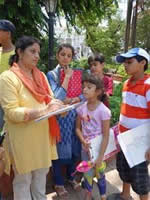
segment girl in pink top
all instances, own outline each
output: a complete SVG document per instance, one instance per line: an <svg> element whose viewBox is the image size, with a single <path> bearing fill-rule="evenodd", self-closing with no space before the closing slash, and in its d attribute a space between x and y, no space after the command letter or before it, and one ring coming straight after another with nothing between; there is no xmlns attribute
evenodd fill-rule
<svg viewBox="0 0 150 200"><path fill-rule="evenodd" d="M90 160L89 153L90 144L90 140L98 135L102 134L103 135L100 149L99 155L97 159L93 164L92 162L93 168L88 171L89 172L84 173L84 186L86 190L86 200L91 200L92 198L91 194L92 192L92 185L94 176L96 175L98 182L97 182L99 190L101 197L102 200L106 200L106 182L104 172L105 171L97 173L96 169L101 168L101 165L103 165L103 159L106 148L108 144L109 133L110 123L111 112L110 111L102 102L104 95L103 83L100 79L96 78L92 75L86 75L88 76L84 78L83 83L83 93L87 101L79 107L77 109L77 114L78 112L76 131L77 135L79 138L82 144L82 160Z"/></svg>

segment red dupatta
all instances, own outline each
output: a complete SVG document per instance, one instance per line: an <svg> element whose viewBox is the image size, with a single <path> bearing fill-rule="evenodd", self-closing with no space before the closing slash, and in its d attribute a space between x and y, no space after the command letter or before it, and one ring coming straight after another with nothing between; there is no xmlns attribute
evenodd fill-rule
<svg viewBox="0 0 150 200"><path fill-rule="evenodd" d="M27 74L19 67L17 63L13 63L13 66L9 69L13 72L18 76L26 88L30 91L33 96L39 103L43 103L44 102L47 104L51 101L50 92L48 85L48 84L43 73L36 67L34 67L32 71L33 79L27 76ZM60 130L55 116L53 116L48 119L49 123L49 132L52 137L52 140L55 141L59 142L60 140Z"/></svg>

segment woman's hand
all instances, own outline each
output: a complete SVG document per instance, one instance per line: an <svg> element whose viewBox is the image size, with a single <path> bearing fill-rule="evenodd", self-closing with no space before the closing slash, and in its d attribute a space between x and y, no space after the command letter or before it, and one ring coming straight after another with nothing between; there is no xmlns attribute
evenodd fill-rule
<svg viewBox="0 0 150 200"><path fill-rule="evenodd" d="M73 70L67 66L68 67L64 67L64 69L65 77L63 82L61 86L67 91L68 89L69 81L72 76L73 72Z"/></svg>
<svg viewBox="0 0 150 200"><path fill-rule="evenodd" d="M52 112L64 107L65 106L63 102L57 99L52 99L44 108L36 109L26 109L26 114L25 112L24 120L27 121L33 120L37 118L47 114L48 112Z"/></svg>
<svg viewBox="0 0 150 200"><path fill-rule="evenodd" d="M64 100L64 104L74 104L80 102L80 98L78 97L74 97L76 98L67 98Z"/></svg>
<svg viewBox="0 0 150 200"><path fill-rule="evenodd" d="M47 103L46 111L48 112L52 112L64 107L64 103L61 101L57 99L52 99L48 105Z"/></svg>
<svg viewBox="0 0 150 200"><path fill-rule="evenodd" d="M52 104L57 104L64 105L64 104L61 100L57 99L53 99L49 102Z"/></svg>
<svg viewBox="0 0 150 200"><path fill-rule="evenodd" d="M73 98L71 99L71 103L69 104L74 104L80 102L80 98L78 97Z"/></svg>
<svg viewBox="0 0 150 200"><path fill-rule="evenodd" d="M72 99L70 98L65 98L64 102L63 100L64 104L70 104Z"/></svg>
<svg viewBox="0 0 150 200"><path fill-rule="evenodd" d="M64 68L65 78L69 78L70 79L73 73L73 70L67 66L67 67Z"/></svg>

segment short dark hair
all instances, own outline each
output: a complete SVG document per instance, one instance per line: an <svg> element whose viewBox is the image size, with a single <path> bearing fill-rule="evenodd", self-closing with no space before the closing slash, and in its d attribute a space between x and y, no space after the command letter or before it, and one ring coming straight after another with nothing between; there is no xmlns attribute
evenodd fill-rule
<svg viewBox="0 0 150 200"><path fill-rule="evenodd" d="M140 61L145 60L146 62L146 64L144 66L144 70L145 72L148 68L148 60L143 57L143 56L138 55L134 57L138 62L142 62Z"/></svg>
<svg viewBox="0 0 150 200"><path fill-rule="evenodd" d="M105 58L103 54L94 54L93 56L89 56L88 61L89 66L91 63L92 62L97 61L101 63L101 64L105 62Z"/></svg>
<svg viewBox="0 0 150 200"><path fill-rule="evenodd" d="M19 58L18 52L17 52L19 48L22 52L28 47L31 46L35 43L39 44L40 48L41 46L41 44L39 40L38 39L31 36L23 36L21 37L16 41L15 48L16 46L15 50L15 54L10 57L9 62L10 66L12 66L14 62L18 62Z"/></svg>
<svg viewBox="0 0 150 200"><path fill-rule="evenodd" d="M58 55L62 49L65 48L70 48L72 52L72 57L76 56L75 55L75 51L72 45L68 43L63 43L65 44L61 44L58 48L57 53Z"/></svg>
<svg viewBox="0 0 150 200"><path fill-rule="evenodd" d="M84 82L88 82L95 85L96 87L96 89L100 89L102 92L100 96L99 95L98 99L103 102L106 101L107 97L104 91L104 85L103 81L99 78L98 78L91 74L85 73L83 76L82 81L82 85Z"/></svg>
<svg viewBox="0 0 150 200"><path fill-rule="evenodd" d="M15 32L16 30L15 25L10 21L5 19L1 19L0 22L0 30L7 31L11 32L11 34Z"/></svg>

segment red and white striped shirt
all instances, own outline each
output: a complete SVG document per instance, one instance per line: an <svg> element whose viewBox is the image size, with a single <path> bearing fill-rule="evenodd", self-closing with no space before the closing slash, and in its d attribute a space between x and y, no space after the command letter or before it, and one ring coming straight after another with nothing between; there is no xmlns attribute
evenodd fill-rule
<svg viewBox="0 0 150 200"><path fill-rule="evenodd" d="M134 86L131 82L132 78L128 80L124 83L122 94L122 101L120 117L119 128L120 132L123 132L141 125L145 123L150 122L150 76L148 75L144 75L144 78L136 82L136 83Z"/></svg>

